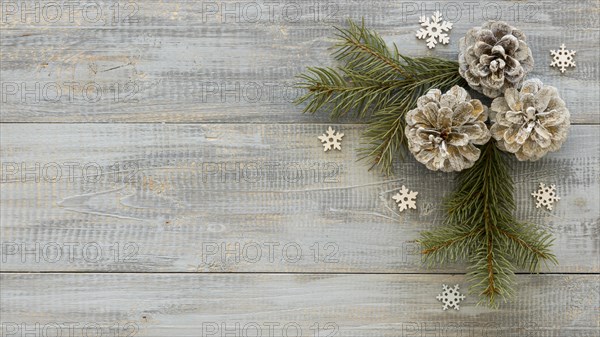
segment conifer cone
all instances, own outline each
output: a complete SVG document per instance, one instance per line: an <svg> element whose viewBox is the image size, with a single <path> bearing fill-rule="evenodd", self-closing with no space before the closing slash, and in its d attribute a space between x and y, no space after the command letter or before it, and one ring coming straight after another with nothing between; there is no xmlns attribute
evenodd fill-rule
<svg viewBox="0 0 600 337"><path fill-rule="evenodd" d="M526 37L524 33L502 21L489 21L481 26L470 29L465 36L459 40L459 73L468 83L470 87L491 98L499 97L507 88L518 87L526 74L532 70L534 62L531 51L525 41Z"/></svg>
<svg viewBox="0 0 600 337"><path fill-rule="evenodd" d="M564 102L559 96L556 88L551 86L544 86L539 79L532 79L524 82L520 91L513 88L506 89L504 96L494 99L491 106L492 114L495 114L495 122L490 129L493 137L498 141L498 147L503 150L515 154L519 161L536 161L549 152L557 151L566 140L570 123L570 114Z"/></svg>
<svg viewBox="0 0 600 337"><path fill-rule="evenodd" d="M459 171L471 167L480 156L480 150L474 146L486 143L492 137L485 123L487 119L487 109L478 99L471 99L466 90L458 86L454 86L443 95L439 89L430 89L428 93L417 100L417 107L406 114L406 126L405 131L408 141L408 148L418 161L426 165L428 169L436 171L440 170L446 172Z"/></svg>

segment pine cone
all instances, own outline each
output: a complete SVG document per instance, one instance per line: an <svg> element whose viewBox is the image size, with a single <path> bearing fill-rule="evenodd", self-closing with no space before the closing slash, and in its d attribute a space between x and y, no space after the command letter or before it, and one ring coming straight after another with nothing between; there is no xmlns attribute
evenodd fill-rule
<svg viewBox="0 0 600 337"><path fill-rule="evenodd" d="M491 106L492 113L496 113L495 122L491 128L492 135L498 142L499 149L516 154L517 159L521 161L534 161L539 159L547 153L557 151L562 145L566 139L570 123L570 114L564 102L558 95L557 88L550 86L544 86L539 79L532 79L524 82L520 91L510 88L505 91L504 96L494 99Z"/></svg>
<svg viewBox="0 0 600 337"><path fill-rule="evenodd" d="M407 137L409 150L413 153L417 160L426 165L428 169L436 171L440 170L445 172L458 171L471 167L480 156L480 150L474 146L486 143L492 137L485 123L487 119L487 109L478 99L471 99L466 90L458 86L454 86L449 91L442 95L440 90L431 88L426 95L420 97L417 101L417 107L406 114L406 124L405 133Z"/></svg>
<svg viewBox="0 0 600 337"><path fill-rule="evenodd" d="M468 83L470 87L491 98L499 97L506 88L518 87L526 74L532 70L534 63L531 50L525 42L526 36L519 30L501 21L489 21L481 26L470 29L465 37L461 38L459 42L459 73Z"/></svg>

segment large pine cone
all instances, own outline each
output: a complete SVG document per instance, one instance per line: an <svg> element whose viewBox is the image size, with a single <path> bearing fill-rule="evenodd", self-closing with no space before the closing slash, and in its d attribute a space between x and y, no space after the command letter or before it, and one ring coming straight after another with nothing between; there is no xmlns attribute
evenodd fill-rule
<svg viewBox="0 0 600 337"><path fill-rule="evenodd" d="M550 86L544 86L539 79L532 79L524 82L520 91L512 88L506 90L503 97L499 97L493 100L491 107L492 112L496 114L495 121L491 128L491 133L498 142L499 148L515 154L519 161L534 161L539 159L547 153L557 151L562 145L566 139L570 123L570 114L564 102L558 95L557 88Z"/></svg>
<svg viewBox="0 0 600 337"><path fill-rule="evenodd" d="M501 21L489 21L481 26L470 29L465 37L461 38L459 42L459 73L468 83L470 87L491 98L499 97L506 88L518 87L526 74L532 70L534 63L531 50L525 42L526 36L519 30Z"/></svg>
<svg viewBox="0 0 600 337"><path fill-rule="evenodd" d="M417 107L406 114L406 124L405 133L407 137L409 150L413 153L417 160L425 165L431 170L440 170L445 172L458 171L471 167L480 156L480 151L474 144L480 145L485 143L492 137L485 123L487 119L487 109L478 99L471 99L466 90L458 86L454 86L446 93L442 95L440 90L431 88L426 95L420 97L417 101Z"/></svg>

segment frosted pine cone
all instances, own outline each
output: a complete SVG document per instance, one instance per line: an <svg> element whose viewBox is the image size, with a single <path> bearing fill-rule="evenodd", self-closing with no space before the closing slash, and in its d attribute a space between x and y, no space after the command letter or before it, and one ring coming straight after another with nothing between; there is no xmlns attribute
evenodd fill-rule
<svg viewBox="0 0 600 337"><path fill-rule="evenodd" d="M539 159L547 153L557 151L562 145L566 139L570 123L570 114L564 102L558 95L557 88L550 86L544 86L539 79L532 79L524 82L520 91L512 88L506 90L503 97L499 97L493 100L491 107L492 112L496 114L495 121L491 128L492 135L498 142L499 148L515 154L519 161L534 161Z"/></svg>
<svg viewBox="0 0 600 337"><path fill-rule="evenodd" d="M454 86L449 91L442 95L440 90L431 88L426 95L420 97L417 101L417 107L407 113L405 133L408 140L408 147L418 161L426 165L428 169L436 171L440 170L445 172L458 171L471 167L480 156L480 150L474 146L486 143L492 137L485 123L487 119L487 109L478 99L471 99L466 90L458 86Z"/></svg>
<svg viewBox="0 0 600 337"><path fill-rule="evenodd" d="M459 42L459 73L468 83L470 87L491 98L499 97L506 88L518 87L526 74L532 70L534 63L531 50L525 42L526 36L519 30L501 21L489 21L481 26L470 29L465 37L461 38Z"/></svg>

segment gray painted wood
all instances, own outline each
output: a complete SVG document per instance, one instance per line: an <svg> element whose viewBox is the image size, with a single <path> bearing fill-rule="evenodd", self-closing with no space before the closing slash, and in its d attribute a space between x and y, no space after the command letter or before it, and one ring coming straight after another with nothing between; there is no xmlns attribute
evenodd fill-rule
<svg viewBox="0 0 600 337"><path fill-rule="evenodd" d="M563 275L519 276L520 292L513 302L497 310L476 306L476 297L470 294L460 305L460 310L444 310L435 297L441 292L442 284L464 284L463 276L443 275L333 275L312 274L292 275L270 274L215 274L191 275L169 274L3 274L1 278L3 285L0 300L3 310L3 329L35 329L36 322L53 332L51 323L64 325L70 321L75 336L83 336L82 330L87 325L92 335L94 324L103 329L105 337L111 327L126 327L137 336L225 336L226 329L231 330L229 336L256 336L256 329L264 336L340 336L344 337L417 336L558 336L562 337L597 336L599 292L598 275ZM314 334L315 322L322 328L319 335ZM295 327L301 328L302 334L296 334ZM324 329L327 325L338 330ZM122 330L120 336L128 335Z"/></svg>
<svg viewBox="0 0 600 337"><path fill-rule="evenodd" d="M427 270L421 265L415 240L420 231L441 225L440 199L452 189L451 175L428 172L412 160L398 166L395 177L383 177L355 160L362 126L344 118L337 126L346 133L342 152L323 153L316 138L327 127L327 114L304 115L290 102L301 93L290 87L306 66L332 64L327 48L332 44L333 25L343 25L347 18L361 19L408 55L436 55L456 59L458 39L471 27L491 18L509 21L526 31L537 62L533 75L558 88L570 108L574 124L600 124L598 59L600 24L598 1L445 1L391 2L383 0L281 1L276 3L237 1L163 1L117 2L92 2L75 6L72 19L66 6L54 21L55 2L3 2L0 23L0 144L1 149L0 216L0 336L21 336L32 327L35 336L55 336L57 323L63 336L93 336L96 324L106 336L225 336L227 327L237 336L253 336L257 324L263 336L282 334L283 325L292 337L297 323L305 336L315 336L315 322L321 327L320 336L598 336L600 245L599 126L577 125L562 150L536 163L513 163L520 218L543 225L557 236L554 249L561 264L550 269L553 274L518 275L518 297L497 311L475 306L476 295L469 295L459 311L443 312L435 298L444 283L465 285L463 265ZM413 36L420 17L438 9L454 24L450 45L429 50ZM556 183L561 200L552 212L535 208L530 194L539 182ZM389 196L403 184L419 191L418 210L398 214ZM563 43L577 51L577 68L562 73L550 66L550 51ZM39 19L11 5L38 8ZM41 166L20 179L21 162L28 168ZM213 170L226 167L225 181ZM256 165L261 165L263 175L257 180ZM94 19L97 3L103 15ZM51 181L59 168L62 176Z"/></svg>
<svg viewBox="0 0 600 337"><path fill-rule="evenodd" d="M362 162L357 162L356 149L359 145L361 125L336 126L344 135L342 151L324 152L317 138L328 125L310 124L239 125L225 124L186 125L118 124L4 124L1 129L3 149L1 204L2 208L3 270L27 271L262 272L464 272L463 266L427 270L421 264L417 245L413 242L422 230L439 227L443 218L442 200L452 189L454 175L428 171L412 158L398 166L395 177L386 177L372 171ZM547 228L556 236L555 251L561 264L550 269L555 272L600 272L598 227L600 198L598 126L574 126L567 142L562 149L535 163L513 162L519 217ZM536 208L532 193L540 182L556 185L561 198L553 211ZM417 209L399 213L391 197L403 185L418 192Z"/></svg>
<svg viewBox="0 0 600 337"><path fill-rule="evenodd" d="M468 29L488 19L501 19L511 22L526 32L536 61L536 67L531 75L557 87L570 109L575 123L599 123L599 93L598 53L600 37L597 1L473 1L465 2L423 1L407 2L339 0L335 1L221 1L209 2L185 1L169 2L150 0L127 5L120 1L118 15L109 3L99 5L102 14L95 23L95 8L76 7L71 19L66 8L60 17L53 14L53 8L39 5L39 19L30 13L21 18L21 6L3 16L0 66L5 100L2 109L2 121L9 122L321 122L328 120L324 113L316 117L304 115L290 102L301 93L292 88L296 75L309 66L323 66L332 64L327 48L332 45L333 25L344 25L346 18L363 19L368 26L378 30L387 41L397 43L406 55L436 55L456 59L458 41ZM420 15L430 15L437 8L454 23L450 44L431 51L414 36ZM558 49L562 43L575 50L577 67L562 74L555 68L550 68L550 49ZM24 8L34 8L36 1L24 1ZM34 90L35 94L20 95L27 90Z"/></svg>

